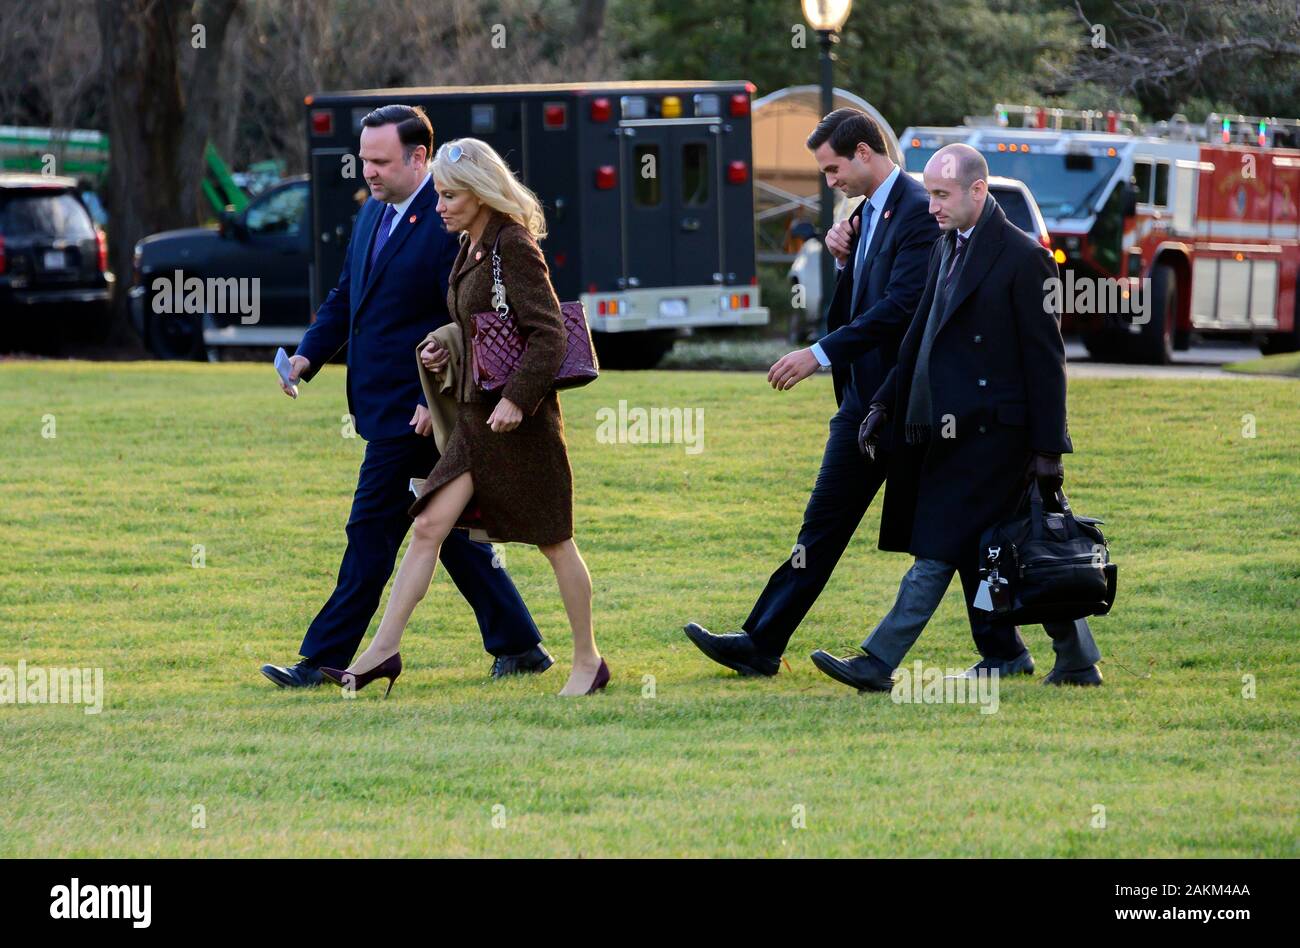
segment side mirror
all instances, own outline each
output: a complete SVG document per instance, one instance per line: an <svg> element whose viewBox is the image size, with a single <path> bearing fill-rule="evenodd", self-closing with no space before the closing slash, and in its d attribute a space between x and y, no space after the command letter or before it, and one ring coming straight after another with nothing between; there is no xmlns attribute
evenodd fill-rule
<svg viewBox="0 0 1300 948"><path fill-rule="evenodd" d="M1137 185L1132 182L1128 182L1125 186L1123 201L1123 215L1125 218L1135 216L1139 193Z"/></svg>
<svg viewBox="0 0 1300 948"><path fill-rule="evenodd" d="M218 215L218 229L221 237L232 237L238 240L245 240L247 236L247 231L241 218L235 211L233 207L229 205Z"/></svg>

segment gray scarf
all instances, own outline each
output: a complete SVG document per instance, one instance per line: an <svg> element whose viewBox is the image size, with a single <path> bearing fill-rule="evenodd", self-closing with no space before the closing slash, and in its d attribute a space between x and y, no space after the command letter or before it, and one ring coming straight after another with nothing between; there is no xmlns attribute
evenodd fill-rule
<svg viewBox="0 0 1300 948"><path fill-rule="evenodd" d="M947 285L955 290L973 251L974 244L997 203L991 194L987 194L980 218L965 245L963 257L950 281L945 279L956 243L956 231L951 238L945 237L937 281L931 307L925 317L926 321L914 371L904 423L904 436L907 444L924 444L931 438L933 416L931 383L929 375L930 353L948 301Z"/></svg>

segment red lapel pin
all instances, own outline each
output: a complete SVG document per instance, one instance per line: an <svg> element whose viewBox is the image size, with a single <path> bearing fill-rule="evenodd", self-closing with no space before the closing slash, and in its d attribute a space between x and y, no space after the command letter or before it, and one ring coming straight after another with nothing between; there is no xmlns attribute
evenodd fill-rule
<svg viewBox="0 0 1300 948"><path fill-rule="evenodd" d="M887 220L890 218L892 211L891 209L887 209L883 214L882 219Z"/></svg>
<svg viewBox="0 0 1300 948"><path fill-rule="evenodd" d="M417 216L413 214L409 217L409 223L414 224L417 220Z"/></svg>

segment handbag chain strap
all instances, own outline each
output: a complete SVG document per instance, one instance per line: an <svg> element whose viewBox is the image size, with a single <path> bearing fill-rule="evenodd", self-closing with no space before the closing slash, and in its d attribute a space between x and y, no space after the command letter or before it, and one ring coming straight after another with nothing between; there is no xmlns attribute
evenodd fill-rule
<svg viewBox="0 0 1300 948"><path fill-rule="evenodd" d="M510 312L501 275L501 263L498 251L500 232L498 232L491 253L493 282L492 305L496 310L499 316L503 320L508 316Z"/></svg>

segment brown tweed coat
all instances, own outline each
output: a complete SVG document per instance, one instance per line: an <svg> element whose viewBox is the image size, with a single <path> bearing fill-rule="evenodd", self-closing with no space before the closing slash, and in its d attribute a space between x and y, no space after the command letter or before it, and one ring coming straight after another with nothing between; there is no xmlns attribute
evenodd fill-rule
<svg viewBox="0 0 1300 948"><path fill-rule="evenodd" d="M415 518L438 488L466 471L471 473L475 493L459 525L481 527L494 539L548 546L573 536L572 475L565 442L563 419L553 381L566 352L566 335L559 305L542 252L531 234L507 215L494 211L480 239L481 259L470 253L468 237L464 237L449 280L448 309L467 340L458 370L458 414L455 430L409 511ZM472 314L492 310L491 247L500 234L501 273L507 300L525 343L521 364L499 394L521 407L525 417L514 430L497 434L486 425L499 395L484 393L474 385L471 363Z"/></svg>

